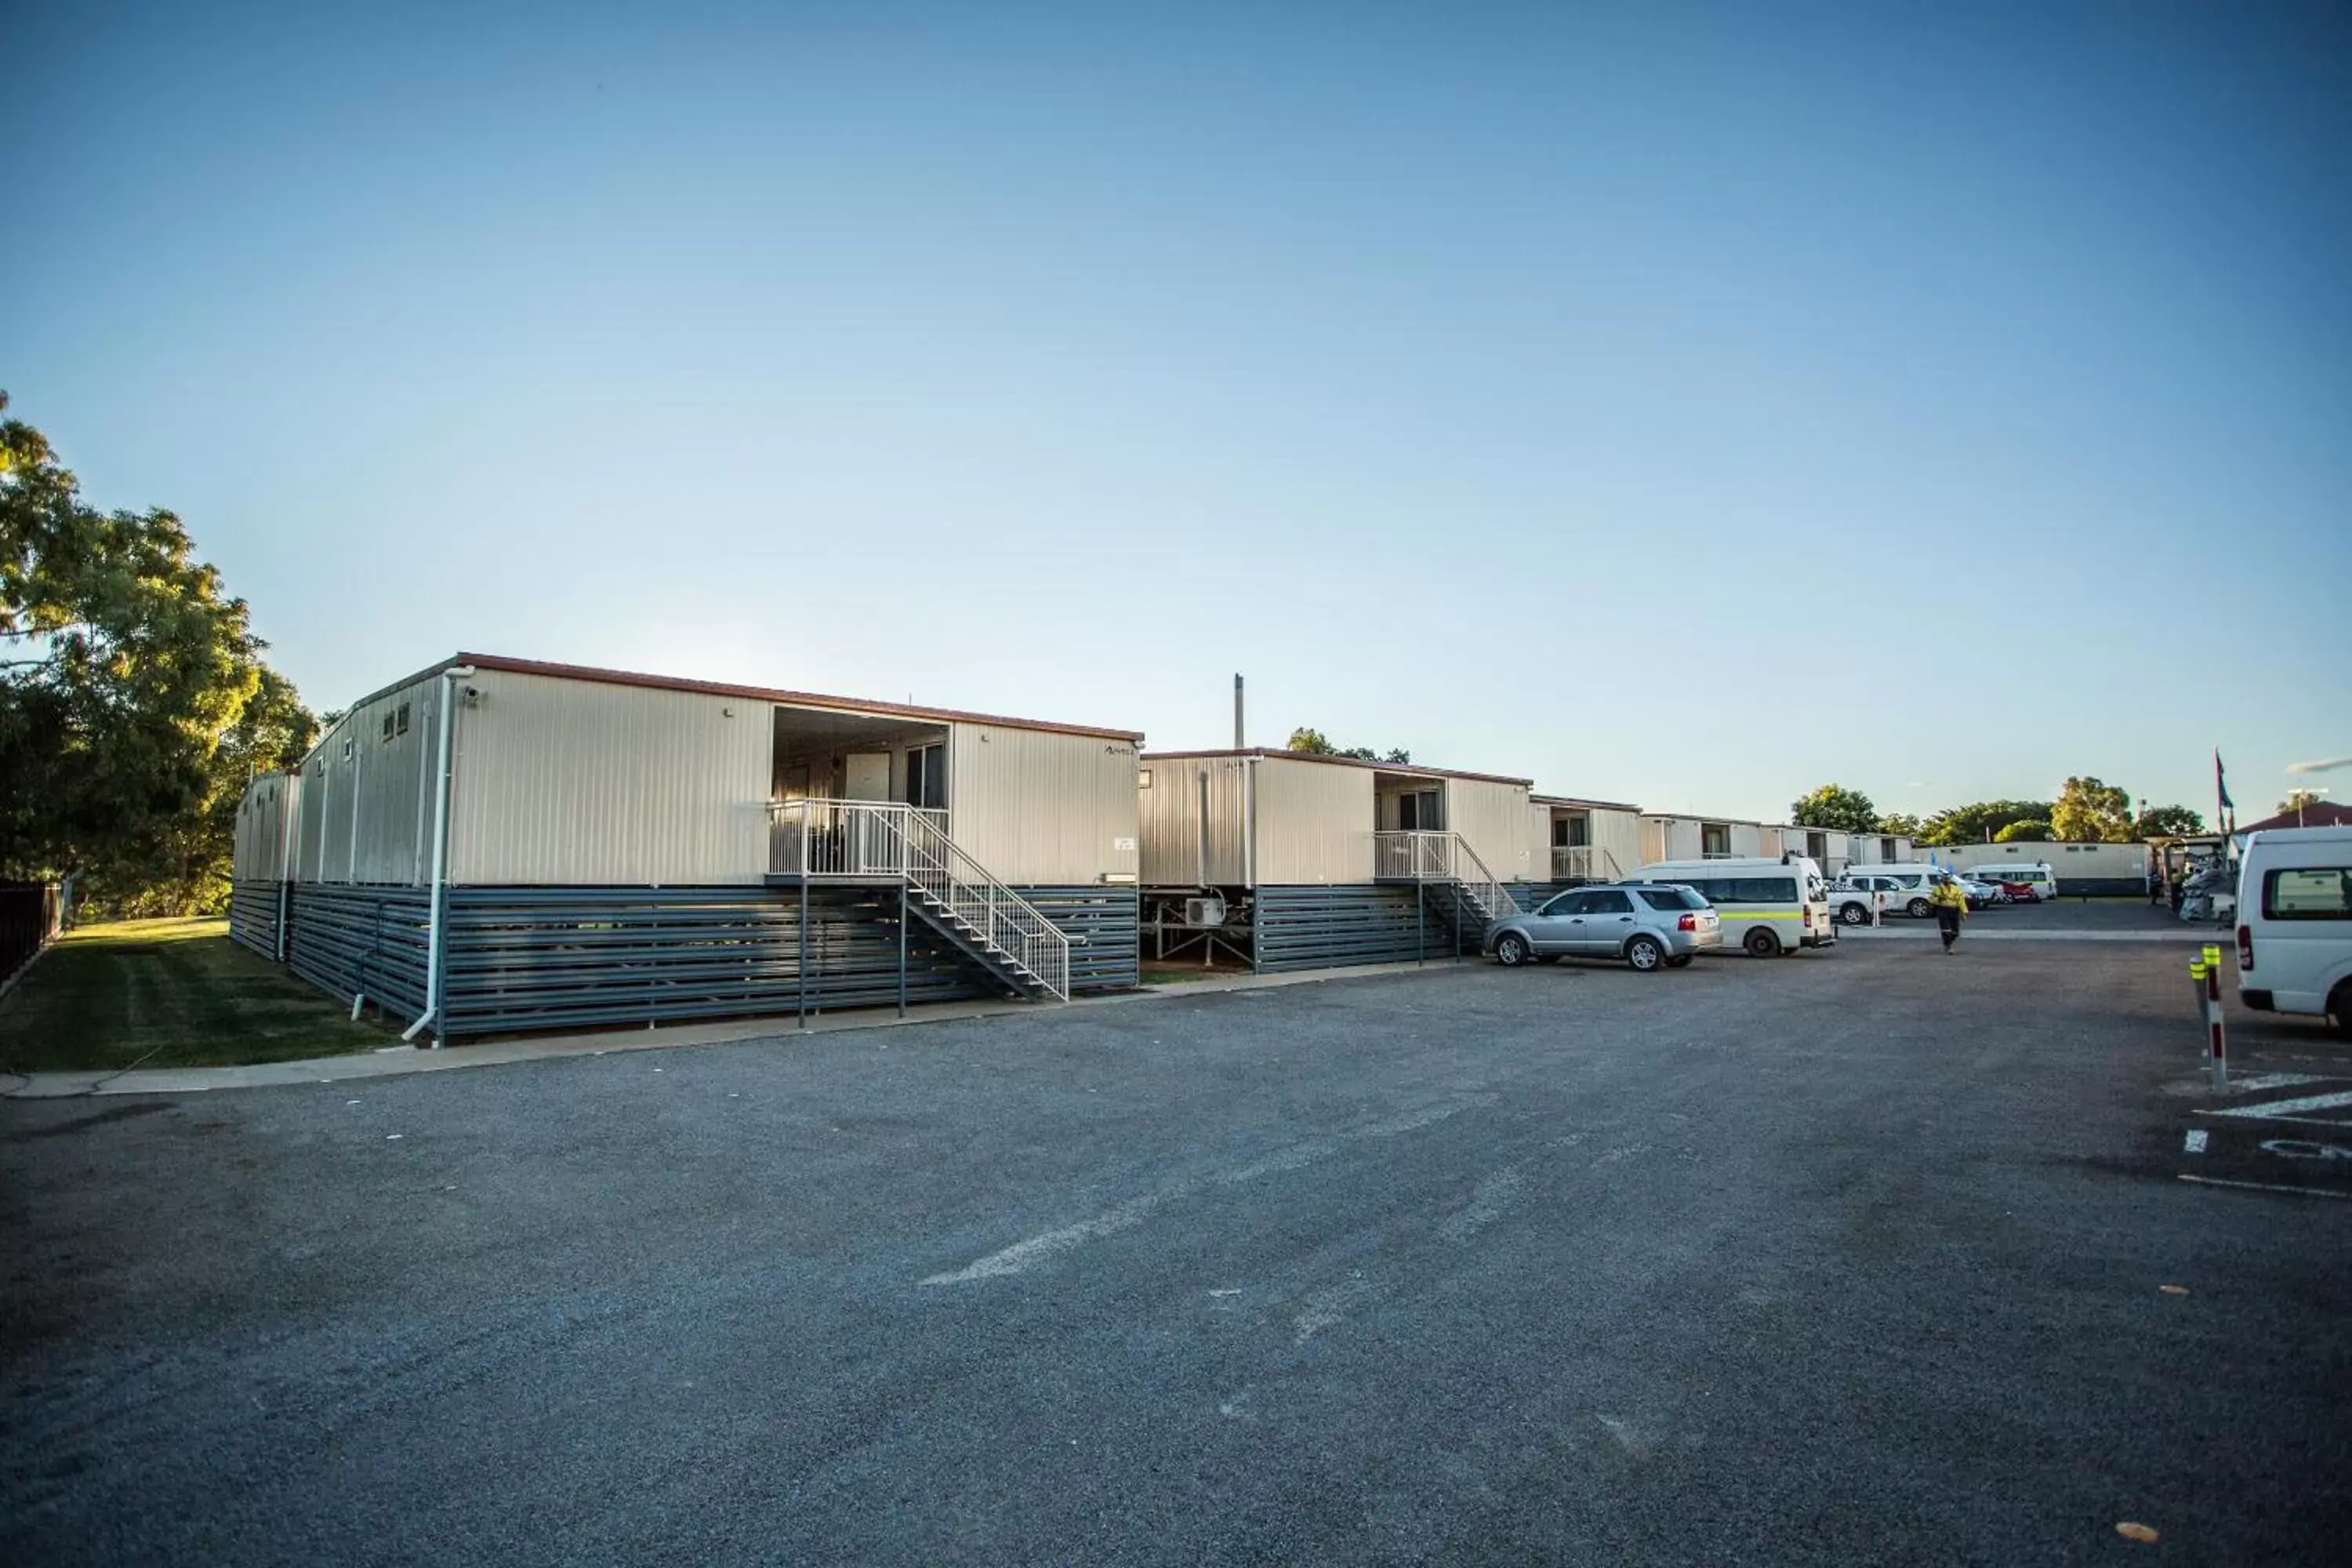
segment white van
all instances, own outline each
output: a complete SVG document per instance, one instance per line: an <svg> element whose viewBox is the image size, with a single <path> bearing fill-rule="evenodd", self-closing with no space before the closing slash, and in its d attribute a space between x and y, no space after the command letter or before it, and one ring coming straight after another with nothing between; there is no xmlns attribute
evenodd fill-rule
<svg viewBox="0 0 2352 1568"><path fill-rule="evenodd" d="M2048 862L2022 863L2002 861L1985 863L1962 869L1959 874L1972 879L2021 884L2029 889L2032 901L2052 901L2059 896L2058 882L2052 866Z"/></svg>
<svg viewBox="0 0 2352 1568"><path fill-rule="evenodd" d="M1864 891L1885 894L1885 909L1891 913L1902 913L1924 920L1934 912L1929 896L1936 883L1951 874L1940 865L1915 864L1879 864L1849 868L1843 880L1848 886Z"/></svg>
<svg viewBox="0 0 2352 1568"><path fill-rule="evenodd" d="M1788 854L1780 858L1727 858L1661 862L1643 866L1634 880L1687 885L1700 893L1720 912L1723 947L1738 944L1750 956L1769 956L1836 942L1826 888L1819 865L1810 858Z"/></svg>
<svg viewBox="0 0 2352 1568"><path fill-rule="evenodd" d="M2245 836L2236 901L2241 1002L2251 1009L2324 1017L2341 1034L2352 1034L2352 826L2261 830Z"/></svg>

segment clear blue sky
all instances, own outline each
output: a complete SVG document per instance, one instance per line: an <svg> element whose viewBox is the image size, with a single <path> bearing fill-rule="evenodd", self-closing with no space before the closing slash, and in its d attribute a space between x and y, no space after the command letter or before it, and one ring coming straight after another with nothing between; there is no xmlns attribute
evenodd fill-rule
<svg viewBox="0 0 2352 1568"><path fill-rule="evenodd" d="M2352 13L2340 5L2038 2L2027 5L1393 8L834 6L34 7L14 16L1 123L13 173L0 380L106 505L174 507L253 609L278 662L324 708L458 647L1138 727L1161 746L1224 743L1232 671L1251 676L1254 742L1278 745L1292 726L1655 807L1770 816L1828 778L1901 809L2049 791L2074 771L2210 810L2215 743L2244 805L2268 807L2297 759L2352 753Z"/></svg>

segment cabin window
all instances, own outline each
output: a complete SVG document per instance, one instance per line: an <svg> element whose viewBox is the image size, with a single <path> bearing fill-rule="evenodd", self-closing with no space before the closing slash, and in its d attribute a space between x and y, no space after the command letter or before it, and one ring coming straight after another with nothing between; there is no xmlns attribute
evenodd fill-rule
<svg viewBox="0 0 2352 1568"><path fill-rule="evenodd" d="M936 743L909 749L907 754L907 800L909 805L927 809L943 809L947 805L944 745Z"/></svg>
<svg viewBox="0 0 2352 1568"><path fill-rule="evenodd" d="M1702 824L1701 830L1703 857L1729 857L1730 851L1729 831L1727 825L1713 824Z"/></svg>
<svg viewBox="0 0 2352 1568"><path fill-rule="evenodd" d="M389 742L394 736L395 713L388 710L383 719L381 726L381 740Z"/></svg>
<svg viewBox="0 0 2352 1568"><path fill-rule="evenodd" d="M396 720L396 732L404 736L411 731L411 704L404 702L397 708Z"/></svg>

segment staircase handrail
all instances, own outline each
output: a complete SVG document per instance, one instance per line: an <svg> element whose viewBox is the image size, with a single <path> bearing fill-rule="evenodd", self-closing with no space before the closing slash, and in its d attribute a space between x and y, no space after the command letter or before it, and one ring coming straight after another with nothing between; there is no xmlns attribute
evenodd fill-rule
<svg viewBox="0 0 2352 1568"><path fill-rule="evenodd" d="M810 798L771 803L771 870L781 875L891 876L919 889L972 928L978 939L1016 963L1058 1002L1069 999L1069 938L1032 903L989 871L947 833L947 812L900 803ZM822 842L814 823L821 816L828 820Z"/></svg>

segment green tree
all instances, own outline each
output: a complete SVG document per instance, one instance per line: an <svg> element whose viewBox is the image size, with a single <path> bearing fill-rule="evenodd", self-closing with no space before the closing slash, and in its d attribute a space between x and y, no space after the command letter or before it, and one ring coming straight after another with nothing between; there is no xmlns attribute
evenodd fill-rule
<svg viewBox="0 0 2352 1568"><path fill-rule="evenodd" d="M222 748L261 689L264 673L244 602L225 595L217 572L197 559L181 521L166 510L102 512L82 502L76 481L38 431L18 420L0 421L0 875L41 879L81 872L101 900L126 904L155 895L166 908L185 909L206 881L198 868L217 857L205 847L234 812L217 813ZM284 742L288 714L257 715L256 747Z"/></svg>
<svg viewBox="0 0 2352 1568"><path fill-rule="evenodd" d="M1369 747L1340 748L1335 745L1318 729L1300 727L1293 730L1286 749L1295 752L1404 764L1411 762L1410 752L1400 747L1381 754Z"/></svg>
<svg viewBox="0 0 2352 1568"><path fill-rule="evenodd" d="M2290 790L2285 799L2279 803L2276 815L2289 815L2321 803L2322 797L2318 791L2305 787L2297 787Z"/></svg>
<svg viewBox="0 0 2352 1568"><path fill-rule="evenodd" d="M1925 825L1918 816L1906 813L1887 813L1880 817L1875 830L1882 834L1907 837L1917 842L1926 829Z"/></svg>
<svg viewBox="0 0 2352 1568"><path fill-rule="evenodd" d="M2108 785L2095 776L2069 776L2048 816L2048 826L2060 840L2074 842L2126 842L2131 839L2133 824L2127 793L2119 787Z"/></svg>
<svg viewBox="0 0 2352 1568"><path fill-rule="evenodd" d="M2047 822L2029 819L2011 823L1997 831L1994 837L1995 843L2029 842L2044 842L2053 840L2052 826Z"/></svg>
<svg viewBox="0 0 2352 1568"><path fill-rule="evenodd" d="M2002 827L2018 821L2049 821L2053 808L2051 802L1998 800L1949 808L1929 816L1916 843L1930 846L1959 846L1990 842Z"/></svg>
<svg viewBox="0 0 2352 1568"><path fill-rule="evenodd" d="M2150 806L2144 809L2133 826L2131 837L2142 840L2158 837L2171 837L2193 836L2203 833L2203 821L2199 813L2181 805Z"/></svg>
<svg viewBox="0 0 2352 1568"><path fill-rule="evenodd" d="M1823 784L1790 805L1790 822L1797 826L1864 833L1877 831L1879 814L1868 796L1833 783Z"/></svg>

